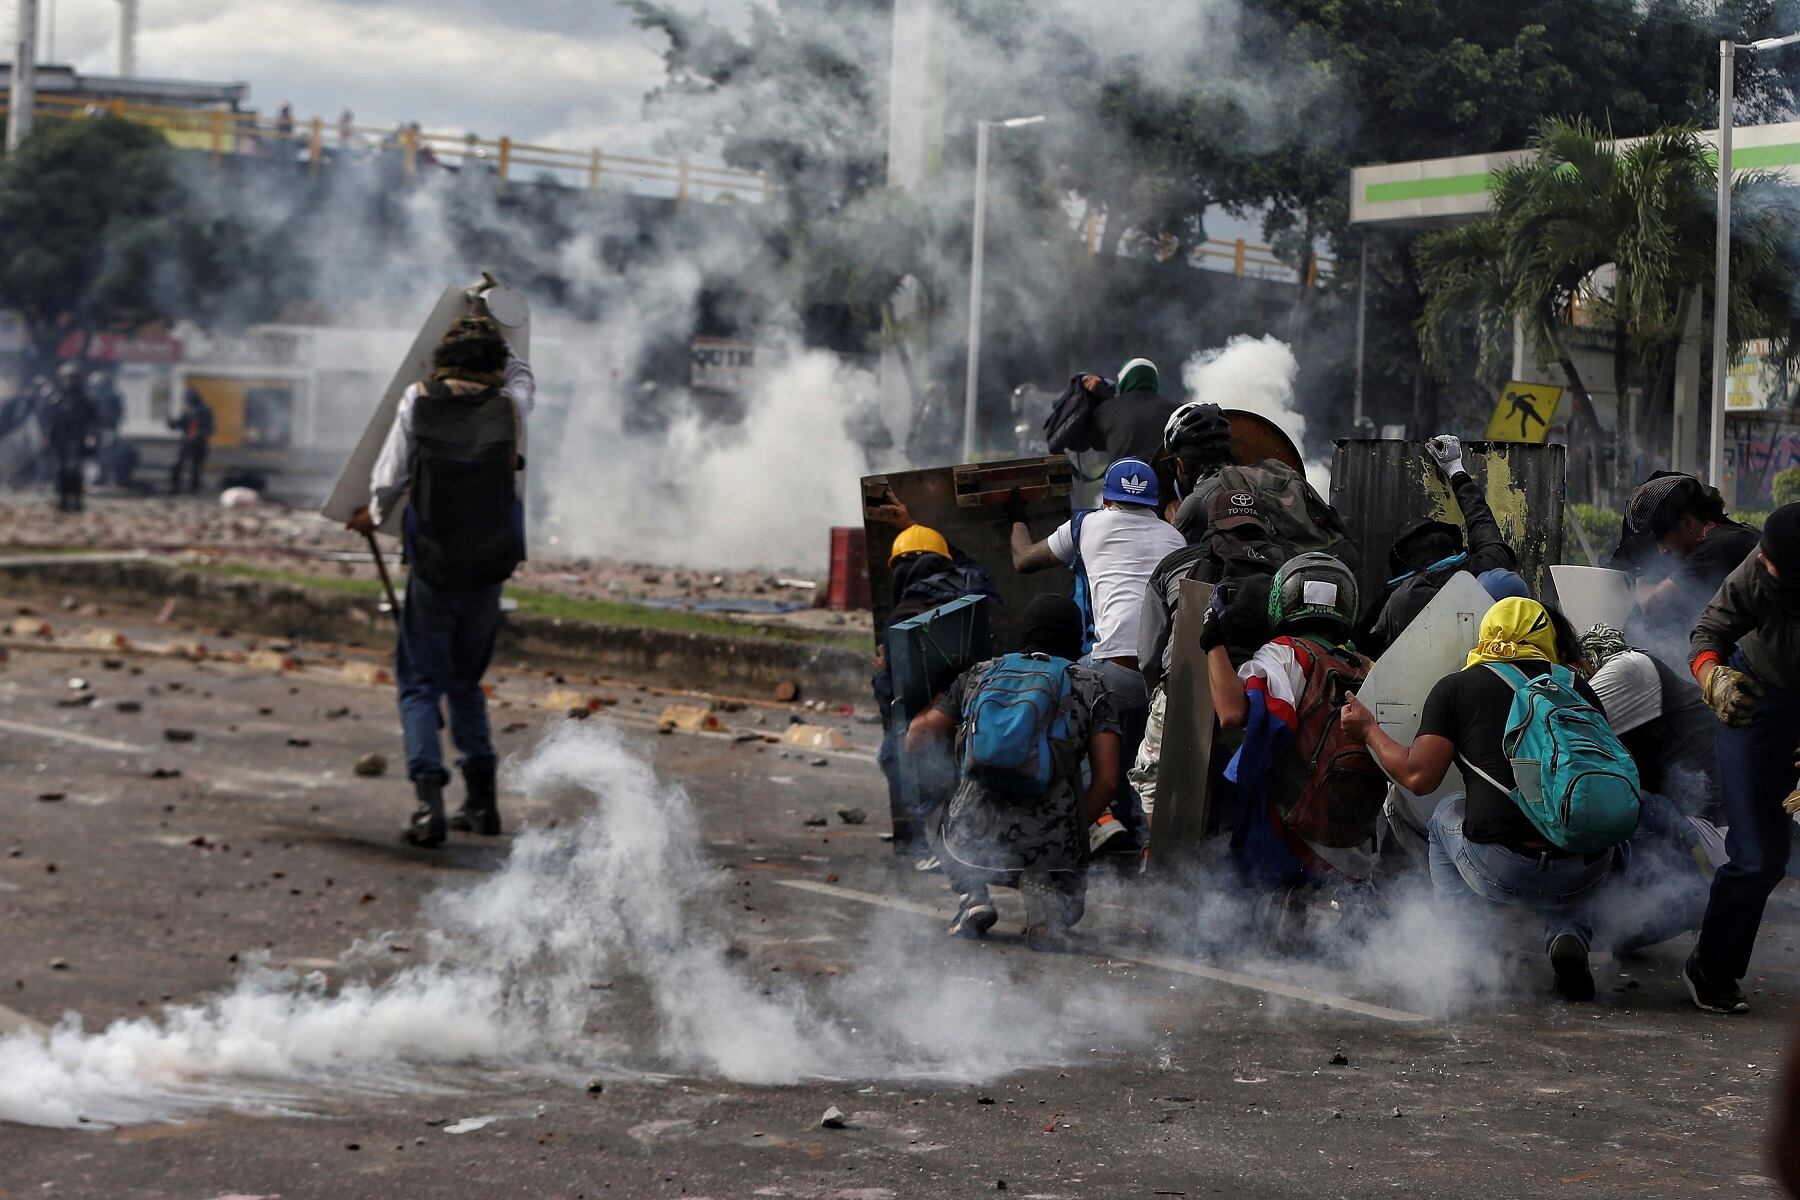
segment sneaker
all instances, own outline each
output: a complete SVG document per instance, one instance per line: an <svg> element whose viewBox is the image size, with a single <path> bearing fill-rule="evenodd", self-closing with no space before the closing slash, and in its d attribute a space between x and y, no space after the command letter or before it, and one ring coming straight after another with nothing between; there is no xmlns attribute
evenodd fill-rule
<svg viewBox="0 0 1800 1200"><path fill-rule="evenodd" d="M928 853L915 860L912 867L916 872L925 873L941 870L941 860L937 855Z"/></svg>
<svg viewBox="0 0 1800 1200"><path fill-rule="evenodd" d="M1703 1011L1725 1014L1744 1013L1750 1011L1747 999L1735 980L1716 980L1707 975L1693 954L1684 965L1683 978L1694 1004Z"/></svg>
<svg viewBox="0 0 1800 1200"><path fill-rule="evenodd" d="M997 910L989 898L978 894L965 894L960 897L959 909L948 930L951 937L982 938L998 922Z"/></svg>
<svg viewBox="0 0 1800 1200"><path fill-rule="evenodd" d="M1127 831L1123 825L1114 818L1110 812L1104 812L1097 821L1090 826L1089 835L1090 854L1099 854L1106 846L1117 838L1126 835Z"/></svg>
<svg viewBox="0 0 1800 1200"><path fill-rule="evenodd" d="M1554 939L1549 949L1549 957L1555 976L1555 991L1558 996L1573 1002L1586 1002L1595 999L1596 987L1589 966L1587 948L1576 935L1565 933Z"/></svg>

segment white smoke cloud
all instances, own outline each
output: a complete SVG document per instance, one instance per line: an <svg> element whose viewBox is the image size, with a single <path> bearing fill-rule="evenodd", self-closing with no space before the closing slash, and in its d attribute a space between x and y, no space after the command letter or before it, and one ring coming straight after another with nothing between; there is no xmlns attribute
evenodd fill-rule
<svg viewBox="0 0 1800 1200"><path fill-rule="evenodd" d="M1300 367L1290 346L1269 334L1259 338L1240 334L1223 347L1206 350L1190 358L1182 368L1182 382L1192 399L1248 411L1268 418L1287 434L1304 456L1306 449L1307 418L1294 405L1294 387ZM1305 462L1308 481L1323 495L1329 495L1330 461L1313 457Z"/></svg>
<svg viewBox="0 0 1800 1200"><path fill-rule="evenodd" d="M681 788L662 782L610 726L569 723L553 731L516 778L537 799L578 801L588 811L571 829L528 831L517 838L505 868L480 883L439 893L426 903L423 962L394 974L330 987L323 977L254 967L222 995L89 1032L71 1015L45 1041L26 1033L0 1038L0 1120L67 1127L142 1122L218 1105L258 1111L302 1109L314 1089L402 1090L445 1086L444 1069L518 1065L564 1067L579 1077L598 1071L678 1071L752 1084L783 1084L814 1077L986 1079L1031 1065L1068 1061L1104 1037L1131 1040L1143 1033L1124 998L1095 988L1033 989L1013 979L999 956L985 956L976 972L964 956L923 971L920 962L961 950L918 922L878 923L842 975L811 991L799 983L771 987L733 958L719 900L723 874L704 856L691 804ZM379 940L354 958L392 960Z"/></svg>

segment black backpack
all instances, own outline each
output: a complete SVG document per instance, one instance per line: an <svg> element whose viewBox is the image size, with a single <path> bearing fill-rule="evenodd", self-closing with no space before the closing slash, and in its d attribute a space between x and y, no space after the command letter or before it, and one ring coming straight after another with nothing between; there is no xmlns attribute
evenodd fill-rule
<svg viewBox="0 0 1800 1200"><path fill-rule="evenodd" d="M1092 396L1081 387L1082 376L1072 377L1068 386L1056 402L1043 427L1047 448L1051 454L1076 453L1102 449L1092 420L1094 403L1113 395L1113 384L1103 379L1097 396Z"/></svg>
<svg viewBox="0 0 1800 1200"><path fill-rule="evenodd" d="M521 466L516 415L511 399L496 387L465 395L437 382L415 400L413 412L413 460L406 532L412 570L428 583L439 587L476 587L502 583L511 576L525 556L522 507L517 496L516 475Z"/></svg>

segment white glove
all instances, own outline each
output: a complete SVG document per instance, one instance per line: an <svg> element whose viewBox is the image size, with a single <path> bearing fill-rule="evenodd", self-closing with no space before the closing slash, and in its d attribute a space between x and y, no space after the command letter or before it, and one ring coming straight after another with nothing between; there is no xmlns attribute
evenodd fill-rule
<svg viewBox="0 0 1800 1200"><path fill-rule="evenodd" d="M1446 479L1452 478L1457 474L1466 471L1462 455L1462 450L1459 439L1453 435L1439 435L1430 439L1426 445L1429 454Z"/></svg>

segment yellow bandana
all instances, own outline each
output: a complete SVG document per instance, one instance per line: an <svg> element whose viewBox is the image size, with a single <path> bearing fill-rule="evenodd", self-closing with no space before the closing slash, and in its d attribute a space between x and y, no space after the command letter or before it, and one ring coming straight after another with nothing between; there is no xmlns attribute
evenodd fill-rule
<svg viewBox="0 0 1800 1200"><path fill-rule="evenodd" d="M1542 605L1534 599L1508 597L1495 603L1481 620L1478 645L1468 655L1465 668L1496 661L1535 660L1555 662L1558 658L1554 627Z"/></svg>

